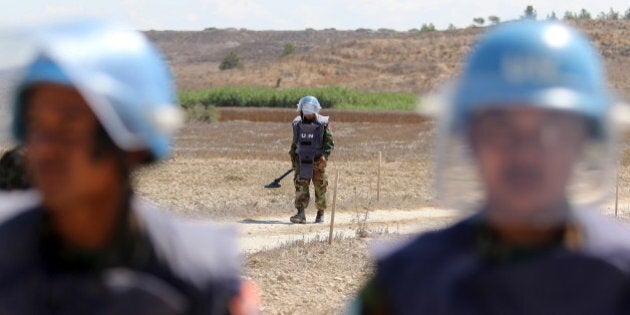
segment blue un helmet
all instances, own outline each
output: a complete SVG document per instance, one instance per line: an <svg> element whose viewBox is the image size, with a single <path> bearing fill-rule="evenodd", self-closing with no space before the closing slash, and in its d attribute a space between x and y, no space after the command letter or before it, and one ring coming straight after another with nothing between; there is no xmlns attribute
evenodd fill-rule
<svg viewBox="0 0 630 315"><path fill-rule="evenodd" d="M297 111L300 112L300 111L304 114L316 114L320 112L321 106L317 98L313 96L305 96L300 99L298 104L297 107Z"/></svg>
<svg viewBox="0 0 630 315"><path fill-rule="evenodd" d="M571 28L556 22L539 22L528 20L503 24L489 31L477 45L469 58L461 77L455 86L452 103L453 127L458 129L466 126L472 113L488 107L531 106L567 111L586 116L598 124L596 132L601 133L604 126L602 122L606 117L612 101L606 83L604 72L599 54L584 36Z"/></svg>
<svg viewBox="0 0 630 315"><path fill-rule="evenodd" d="M175 99L175 87L167 65L163 57L141 33L117 26L97 21L80 21L56 25L29 33L35 49L33 60L28 63L14 93L12 134L19 142L24 140L24 122L22 118L24 109L23 94L34 84L42 82L58 83L76 88L86 100L102 126L116 145L124 151L145 150L149 151L155 160L163 159L170 151L174 133L180 125L182 120L181 110Z"/></svg>
<svg viewBox="0 0 630 315"><path fill-rule="evenodd" d="M499 108L534 107L573 113L586 118L590 135L574 165L567 190L572 204L583 206L592 206L600 203L609 194L610 182L615 155L611 115L614 99L608 88L600 55L585 36L570 27L560 23L528 20L506 23L492 28L476 43L463 68L462 73L441 99L443 112L440 122L436 177L438 198L450 206L467 209L478 206L480 199L484 197L484 189L478 171L478 163L471 154L470 139L467 134L474 115L482 110Z"/></svg>

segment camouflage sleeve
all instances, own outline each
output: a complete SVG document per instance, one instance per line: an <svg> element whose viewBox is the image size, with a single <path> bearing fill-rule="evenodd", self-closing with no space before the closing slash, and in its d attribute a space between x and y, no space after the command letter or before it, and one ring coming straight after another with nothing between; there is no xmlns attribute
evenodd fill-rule
<svg viewBox="0 0 630 315"><path fill-rule="evenodd" d="M384 314L391 314L391 309L389 308L385 298L380 289L376 284L375 280L371 278L359 292L358 296L356 298L350 305L346 313L347 314L379 315Z"/></svg>
<svg viewBox="0 0 630 315"><path fill-rule="evenodd" d="M327 160L334 148L334 144L333 133L331 129L328 124L325 127L324 139L323 148L324 153L323 154Z"/></svg>

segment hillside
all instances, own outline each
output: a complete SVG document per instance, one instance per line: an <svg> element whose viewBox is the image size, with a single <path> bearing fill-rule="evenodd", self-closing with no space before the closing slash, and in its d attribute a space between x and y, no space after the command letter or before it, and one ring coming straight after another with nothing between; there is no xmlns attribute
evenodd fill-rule
<svg viewBox="0 0 630 315"><path fill-rule="evenodd" d="M189 90L232 85L263 86L274 87L280 78L280 87L337 85L352 88L382 91L405 91L419 93L428 91L452 77L460 67L462 60L482 28L468 28L459 30L424 33L361 30L353 31L321 30L289 31L256 31L229 29L192 32L158 31L147 32L148 36L163 49L172 66L180 88ZM630 95L630 75L627 71L630 67L630 21L582 21L577 25L590 36L605 57L612 86L625 95ZM218 71L221 58L231 51L236 51L244 65L241 69ZM292 43L296 48L296 54L280 57L285 43Z"/></svg>

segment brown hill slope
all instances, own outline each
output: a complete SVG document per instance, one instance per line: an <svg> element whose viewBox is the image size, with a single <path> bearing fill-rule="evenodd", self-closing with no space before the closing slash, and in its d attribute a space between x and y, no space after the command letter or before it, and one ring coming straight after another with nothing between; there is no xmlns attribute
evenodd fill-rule
<svg viewBox="0 0 630 315"><path fill-rule="evenodd" d="M367 90L408 91L418 93L426 92L453 77L460 67L462 59L482 29L469 28L460 30L425 33L358 31L317 31L265 32L226 30L195 32L148 32L149 36L165 51L172 65L180 87L184 89L198 89L220 86L261 86L274 87L280 78L280 87L313 86L325 86L334 85ZM611 83L621 94L630 95L630 21L583 21L578 24L592 39L605 57ZM244 64L242 69L219 71L218 65L222 57L232 50L238 53ZM284 42L291 42L296 46L298 53L280 58Z"/></svg>

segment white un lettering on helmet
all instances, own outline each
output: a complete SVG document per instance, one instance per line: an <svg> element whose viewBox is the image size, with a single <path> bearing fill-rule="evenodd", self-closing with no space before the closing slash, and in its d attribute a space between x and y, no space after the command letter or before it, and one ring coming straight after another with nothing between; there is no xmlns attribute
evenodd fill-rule
<svg viewBox="0 0 630 315"><path fill-rule="evenodd" d="M542 56L518 55L506 55L502 60L501 65L503 76L507 81L516 83L521 82L526 82L551 83L560 81L562 79L560 71L558 71L556 63L547 58L542 58Z"/></svg>

